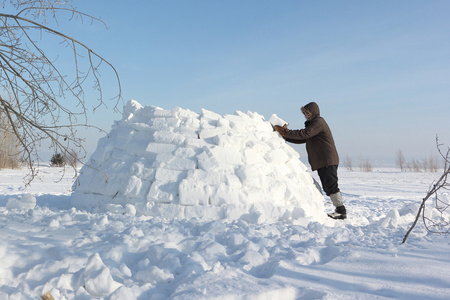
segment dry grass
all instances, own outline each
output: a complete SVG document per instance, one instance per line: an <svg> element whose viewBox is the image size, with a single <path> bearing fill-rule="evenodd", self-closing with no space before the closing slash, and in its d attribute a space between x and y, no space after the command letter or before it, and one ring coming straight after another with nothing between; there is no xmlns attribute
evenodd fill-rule
<svg viewBox="0 0 450 300"><path fill-rule="evenodd" d="M18 141L16 137L13 133L9 131L4 129L0 129L0 169L7 168L18 168L20 164L19 163L19 145Z"/></svg>

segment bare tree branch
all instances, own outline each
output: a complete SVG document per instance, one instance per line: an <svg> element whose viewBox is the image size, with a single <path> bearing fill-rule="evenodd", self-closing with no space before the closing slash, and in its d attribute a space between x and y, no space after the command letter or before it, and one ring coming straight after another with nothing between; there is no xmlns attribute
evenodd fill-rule
<svg viewBox="0 0 450 300"><path fill-rule="evenodd" d="M413 223L407 232L402 242L405 243L409 235L416 225L421 216L426 229L430 232L448 234L450 231L450 221L442 217L443 213L450 207L449 199L443 200L443 190L449 190L450 184L447 180L450 172L450 148L448 148L445 154L441 151L442 144L439 144L437 136L436 138L436 144L439 152L445 162L443 174L441 176L435 183L433 183L425 197L422 201L415 219ZM426 203L434 196L433 209L440 213L440 218L426 216Z"/></svg>
<svg viewBox="0 0 450 300"><path fill-rule="evenodd" d="M78 19L83 23L85 19L105 25L103 21L75 9L67 2L44 0L2 0L0 4L4 9L10 3L18 13L0 13L0 116L6 120L4 127L14 134L21 146L23 158L31 171L30 180L35 176L41 160L39 150L43 143L49 143L56 153L75 154L78 161L86 155L83 145L84 140L78 136L77 127L102 129L88 124L88 110L86 104L85 93L87 84L92 85L99 95L93 107L94 112L99 106L106 106L100 74L104 65L115 75L117 86L117 94L110 99L113 104L113 110L117 111L121 98L121 86L117 70L111 63L79 40L48 25L51 19L58 25L57 16L68 13L69 20ZM48 51L44 46L49 37L56 37L62 40L59 46L65 47L65 52L73 57L72 74L66 74L67 70L58 63L58 57L51 58Z"/></svg>

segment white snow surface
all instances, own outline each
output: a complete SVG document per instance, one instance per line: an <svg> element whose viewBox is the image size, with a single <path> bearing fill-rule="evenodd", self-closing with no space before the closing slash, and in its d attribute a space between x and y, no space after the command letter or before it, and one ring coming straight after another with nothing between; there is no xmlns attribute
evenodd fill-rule
<svg viewBox="0 0 450 300"><path fill-rule="evenodd" d="M405 245L401 242L431 184L440 177L440 173L412 173L386 169L363 172L339 169L340 186L348 213L347 220L333 220L326 217L326 211L333 211L333 205L319 193L312 181L318 174L308 172L296 153L272 129L271 124L255 113L240 113L223 117L205 110L198 114L178 108L171 110L142 106L133 100L127 104L123 119L115 123L108 138L101 139L90 163L104 172L84 167L77 181L73 170L42 166L37 178L26 189L23 184L27 170L0 170L0 299L37 299L47 291L56 299L219 299L223 300L276 299L450 299L450 236L429 233L420 220ZM427 205L427 217L450 221L449 213L440 214ZM449 202L450 196L444 193L439 199ZM269 121L285 123L274 115Z"/></svg>
<svg viewBox="0 0 450 300"><path fill-rule="evenodd" d="M316 222L301 225L293 218L275 221L249 222L243 219L230 220L172 219L128 213L90 212L71 207L72 174L59 168L42 167L39 178L24 190L23 180L26 170L0 170L0 299L36 299L45 292L50 292L55 299L328 299L447 299L450 294L450 273L449 236L428 233L420 221L405 245L400 242L412 222L422 198L432 182L439 177L440 173L408 173L385 169L368 173L339 169L340 185L349 214L347 220ZM332 211L332 204L327 200L326 211Z"/></svg>
<svg viewBox="0 0 450 300"><path fill-rule="evenodd" d="M279 134L273 131L272 124L286 124L284 120L274 115L267 121L259 114L252 112L243 113L238 111L232 115L221 115L204 109L198 114L187 109L177 108L167 110L152 106L143 106L131 99L124 108L123 118L115 123L107 137L101 139L87 166L82 168L78 179L74 186L73 207L96 212L119 212L167 218L188 219L195 217L205 220L229 219L227 220L244 219L248 222L272 221L293 218L305 226L311 221L324 223L324 198L316 186L307 168L299 159L299 154L283 140Z"/></svg>

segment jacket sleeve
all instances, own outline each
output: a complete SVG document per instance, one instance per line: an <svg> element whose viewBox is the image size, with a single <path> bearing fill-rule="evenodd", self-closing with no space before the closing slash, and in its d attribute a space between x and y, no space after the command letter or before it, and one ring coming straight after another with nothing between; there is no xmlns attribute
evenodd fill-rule
<svg viewBox="0 0 450 300"><path fill-rule="evenodd" d="M304 143L307 139L311 138L319 134L322 130L322 123L320 119L316 119L312 121L303 129L297 130L287 130L285 139L288 141L294 140L298 142L294 142L292 143L297 143L301 141Z"/></svg>
<svg viewBox="0 0 450 300"><path fill-rule="evenodd" d="M285 137L284 136L285 141L296 144L302 144L306 142L306 140L298 140Z"/></svg>

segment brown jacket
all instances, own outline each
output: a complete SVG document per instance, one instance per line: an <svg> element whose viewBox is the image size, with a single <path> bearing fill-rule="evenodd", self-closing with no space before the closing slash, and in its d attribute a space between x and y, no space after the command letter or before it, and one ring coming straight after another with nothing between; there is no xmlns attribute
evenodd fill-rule
<svg viewBox="0 0 450 300"><path fill-rule="evenodd" d="M306 148L308 155L308 160L313 171L325 167L339 164L339 158L331 131L327 123L320 115L319 107L315 102L311 102L303 107L312 114L311 120L305 122L305 128L300 130L287 130L285 138L286 141L299 144L306 143Z"/></svg>

